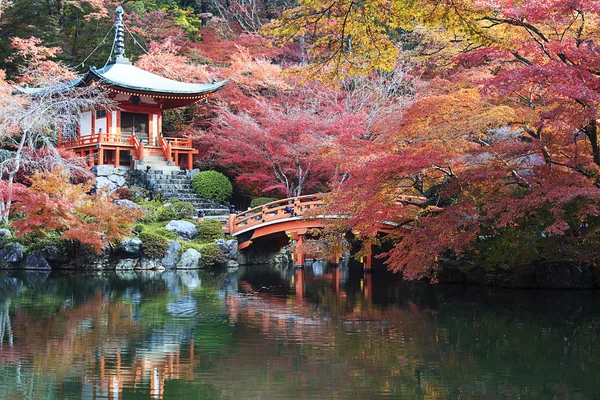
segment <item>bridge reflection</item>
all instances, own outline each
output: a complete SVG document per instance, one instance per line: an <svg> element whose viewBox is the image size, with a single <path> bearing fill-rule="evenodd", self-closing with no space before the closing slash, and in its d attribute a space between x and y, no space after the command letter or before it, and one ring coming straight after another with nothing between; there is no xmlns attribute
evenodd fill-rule
<svg viewBox="0 0 600 400"><path fill-rule="evenodd" d="M192 271L181 273L175 271L37 278L0 274L0 394L0 398L92 399L155 398L287 398L302 393L305 398L366 398L373 397L455 399L459 393L478 398L528 397L532 384L549 381L549 373L554 385L543 389L556 396L577 391L586 394L581 398L593 398L596 392L597 360L597 321L598 298L592 294L499 292L451 287L446 289L417 283L389 282L397 277L364 272L364 265L341 262L335 266L321 260L307 261L303 270L292 265L276 267L246 267L231 275ZM534 379L522 374L524 366L539 365L539 375ZM539 308L540 302L548 306L542 313Z"/></svg>

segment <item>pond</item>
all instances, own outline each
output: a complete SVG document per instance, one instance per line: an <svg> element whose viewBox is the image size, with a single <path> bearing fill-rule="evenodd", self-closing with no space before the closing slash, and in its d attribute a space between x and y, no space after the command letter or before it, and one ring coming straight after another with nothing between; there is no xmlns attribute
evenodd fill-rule
<svg viewBox="0 0 600 400"><path fill-rule="evenodd" d="M442 286L402 282L397 276L379 271L365 275L360 265L342 265L336 269L318 262L300 272L292 267L247 266L233 273L200 271L54 275L0 272L0 399L332 399L400 398L405 399L555 399L598 399L600 368L600 294L593 292L494 290L476 287Z"/></svg>

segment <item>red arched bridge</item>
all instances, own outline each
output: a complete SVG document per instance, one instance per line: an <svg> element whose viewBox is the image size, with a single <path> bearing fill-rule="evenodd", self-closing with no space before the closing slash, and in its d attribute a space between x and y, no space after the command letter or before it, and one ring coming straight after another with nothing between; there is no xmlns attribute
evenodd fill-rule
<svg viewBox="0 0 600 400"><path fill-rule="evenodd" d="M316 210L324 206L323 195L306 195L298 197L279 200L262 205L237 214L230 214L225 230L229 234L237 238L240 250L246 249L254 242L264 240L279 240L282 246L291 238L301 243L308 230L323 227L325 220L341 218L345 216L327 215L320 215ZM426 199L418 196L399 196L397 201L405 205L422 205ZM391 222L381 222L382 227L392 228L398 226ZM310 213L310 218L303 217Z"/></svg>

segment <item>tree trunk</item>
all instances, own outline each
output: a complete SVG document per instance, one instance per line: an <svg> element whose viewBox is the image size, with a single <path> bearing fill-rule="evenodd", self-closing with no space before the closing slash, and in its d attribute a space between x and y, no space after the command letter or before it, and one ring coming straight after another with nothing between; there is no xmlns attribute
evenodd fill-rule
<svg viewBox="0 0 600 400"><path fill-rule="evenodd" d="M6 223L8 222L13 199L13 194L14 178L19 170L20 169L22 153L27 137L27 133L23 132L21 140L15 156L13 169L8 173L7 188L7 192L5 196L4 203L4 207L0 216L0 221Z"/></svg>
<svg viewBox="0 0 600 400"><path fill-rule="evenodd" d="M207 0L202 0L201 3L201 21L202 21L201 25L202 27L206 26L208 17L207 18L208 13L207 8Z"/></svg>
<svg viewBox="0 0 600 400"><path fill-rule="evenodd" d="M587 126L583 127L581 131L586 135L590 142L594 163L600 167L600 149L598 141L598 133L596 121L592 119Z"/></svg>

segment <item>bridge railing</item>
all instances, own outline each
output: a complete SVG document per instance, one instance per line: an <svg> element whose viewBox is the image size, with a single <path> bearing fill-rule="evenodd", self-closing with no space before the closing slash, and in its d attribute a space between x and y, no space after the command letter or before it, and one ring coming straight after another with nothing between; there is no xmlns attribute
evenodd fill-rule
<svg viewBox="0 0 600 400"><path fill-rule="evenodd" d="M290 198L274 201L248 210L235 215L230 215L226 229L226 233L233 234L246 230L250 228L270 222L295 217L303 217L307 211L312 210L325 205L323 199L323 194L316 194L314 195L307 195L294 198ZM397 203L403 205L422 205L427 199L423 197L417 196L400 195L397 199ZM290 207L292 212L286 212L286 207Z"/></svg>
<svg viewBox="0 0 600 400"><path fill-rule="evenodd" d="M307 211L324 206L322 195L307 195L299 197L284 199L268 203L258 207L253 208L230 217L227 232L231 234L269 222L287 218L302 217ZM286 207L290 207L292 212L286 212Z"/></svg>

